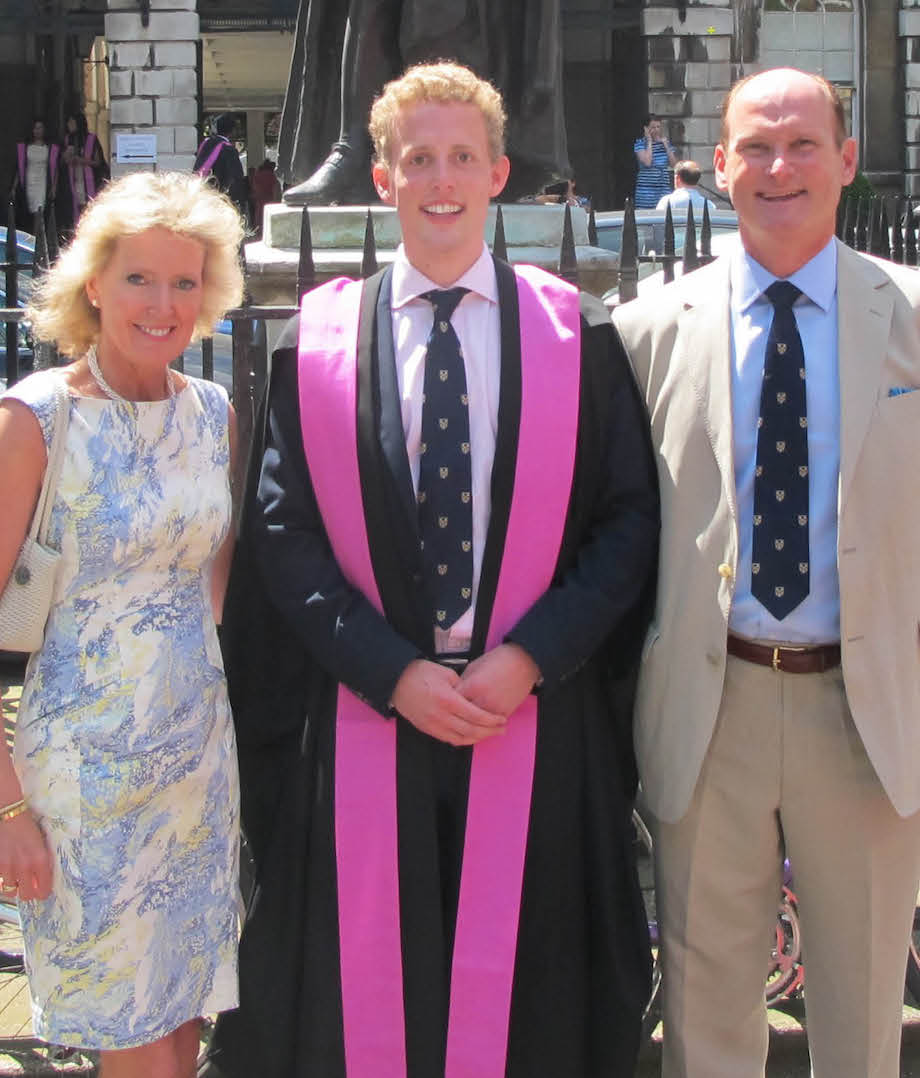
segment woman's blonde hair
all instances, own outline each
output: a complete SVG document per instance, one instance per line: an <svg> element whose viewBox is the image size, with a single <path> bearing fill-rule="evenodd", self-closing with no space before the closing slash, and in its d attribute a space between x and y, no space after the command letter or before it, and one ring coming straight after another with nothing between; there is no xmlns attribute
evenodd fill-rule
<svg viewBox="0 0 920 1078"><path fill-rule="evenodd" d="M97 340L100 326L99 312L89 303L85 284L106 267L120 239L160 227L200 243L205 249L202 308L192 338L211 335L214 326L228 308L240 305L243 294L243 276L240 260L240 247L244 234L243 220L229 199L197 174L176 172L133 172L106 186L81 215L73 239L44 278L38 278L28 314L36 339L56 342L60 353L79 358Z"/></svg>
<svg viewBox="0 0 920 1078"><path fill-rule="evenodd" d="M493 163L504 154L506 115L501 96L492 84L478 76L468 68L451 61L440 61L433 63L411 66L401 77L386 84L371 108L369 130L374 145L375 157L379 163L389 165L397 117L401 111L421 103L450 104L455 103L475 105L480 111L485 122L490 156Z"/></svg>

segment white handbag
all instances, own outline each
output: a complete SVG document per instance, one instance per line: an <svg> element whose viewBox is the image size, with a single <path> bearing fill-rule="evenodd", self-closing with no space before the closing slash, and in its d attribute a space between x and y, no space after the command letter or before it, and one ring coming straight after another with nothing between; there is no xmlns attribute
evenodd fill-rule
<svg viewBox="0 0 920 1078"><path fill-rule="evenodd" d="M48 528L63 457L69 418L69 399L63 383L59 382L55 391L56 409L55 424L42 486L29 531L23 543L0 599L0 650L30 653L41 647L52 598L60 552L46 546Z"/></svg>

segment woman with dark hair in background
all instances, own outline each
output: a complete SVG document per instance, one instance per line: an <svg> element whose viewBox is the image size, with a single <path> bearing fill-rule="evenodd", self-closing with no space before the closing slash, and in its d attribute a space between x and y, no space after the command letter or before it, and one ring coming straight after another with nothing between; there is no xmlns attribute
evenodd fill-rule
<svg viewBox="0 0 920 1078"><path fill-rule="evenodd" d="M35 234L35 215L43 211L54 197L57 183L57 173L60 156L60 148L46 137L47 130L43 118L36 117L32 123L28 140L17 142L15 168L11 196L15 203L17 229Z"/></svg>
<svg viewBox="0 0 920 1078"><path fill-rule="evenodd" d="M652 116L646 116L644 124L643 136L635 140L634 149L638 167L635 192L635 208L655 208L661 198L671 192L671 181L668 170L677 164L677 156L667 137L663 132L660 119Z"/></svg>
<svg viewBox="0 0 920 1078"><path fill-rule="evenodd" d="M107 165L96 135L89 131L85 115L81 112L70 112L66 119L62 158L64 166L63 172L68 182L70 198L61 198L59 210L59 224L72 231L75 227L86 205L95 195L108 177Z"/></svg>

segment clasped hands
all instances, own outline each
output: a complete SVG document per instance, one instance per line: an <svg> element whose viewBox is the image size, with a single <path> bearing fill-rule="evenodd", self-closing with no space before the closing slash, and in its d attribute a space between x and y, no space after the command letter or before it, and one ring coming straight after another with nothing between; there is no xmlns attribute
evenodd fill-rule
<svg viewBox="0 0 920 1078"><path fill-rule="evenodd" d="M516 644L501 644L470 663L461 675L449 667L424 659L416 659L406 667L396 685L391 702L396 711L421 731L437 739L456 746L472 745L505 731L509 717L523 701L540 678L539 668L525 650Z"/></svg>

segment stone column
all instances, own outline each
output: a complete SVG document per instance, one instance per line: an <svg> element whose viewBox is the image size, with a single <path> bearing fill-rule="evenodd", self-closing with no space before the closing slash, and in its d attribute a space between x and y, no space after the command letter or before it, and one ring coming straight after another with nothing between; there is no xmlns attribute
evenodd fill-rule
<svg viewBox="0 0 920 1078"><path fill-rule="evenodd" d="M141 167L155 167L158 171L191 169L197 147L198 102L197 97L197 43L199 39L199 17L196 10L196 0L149 0L148 26L143 26L138 0L108 0L105 29L110 59L111 136L113 177ZM155 134L157 141L157 161L155 166L119 164L114 160L118 133Z"/></svg>
<svg viewBox="0 0 920 1078"><path fill-rule="evenodd" d="M649 112L660 117L678 156L694 159L703 169L702 185L713 189L713 151L719 137L721 103L732 82L731 48L734 20L730 0L706 0L684 9L684 18L676 4L655 0L647 0L640 19L647 49L649 80Z"/></svg>
<svg viewBox="0 0 920 1078"><path fill-rule="evenodd" d="M247 160L249 168L257 168L265 158L265 142L264 138L265 112L261 110L247 110L246 115L247 145Z"/></svg>
<svg viewBox="0 0 920 1078"><path fill-rule="evenodd" d="M920 193L920 0L901 0L898 32L901 39L901 54L904 59L903 67L904 77L904 141L905 145L904 174L904 193L915 199Z"/></svg>

